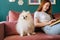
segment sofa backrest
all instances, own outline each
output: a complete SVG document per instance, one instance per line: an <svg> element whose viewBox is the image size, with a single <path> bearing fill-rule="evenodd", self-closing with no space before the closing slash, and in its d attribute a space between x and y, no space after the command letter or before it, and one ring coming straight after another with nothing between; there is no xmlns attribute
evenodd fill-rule
<svg viewBox="0 0 60 40"><path fill-rule="evenodd" d="M56 13L55 15L54 13L54 16L56 19L60 19L60 13Z"/></svg>

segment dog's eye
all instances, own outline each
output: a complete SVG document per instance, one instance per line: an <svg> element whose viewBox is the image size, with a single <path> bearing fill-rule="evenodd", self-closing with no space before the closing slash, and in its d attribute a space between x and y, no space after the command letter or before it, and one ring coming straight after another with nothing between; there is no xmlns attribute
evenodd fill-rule
<svg viewBox="0 0 60 40"><path fill-rule="evenodd" d="M26 17L27 17L27 16L26 15Z"/></svg>

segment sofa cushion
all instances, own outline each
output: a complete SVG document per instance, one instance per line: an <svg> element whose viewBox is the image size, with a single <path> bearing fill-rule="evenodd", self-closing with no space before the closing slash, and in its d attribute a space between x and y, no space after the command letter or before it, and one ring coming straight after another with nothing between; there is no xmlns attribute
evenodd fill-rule
<svg viewBox="0 0 60 40"><path fill-rule="evenodd" d="M8 22L5 22L5 34L6 36L18 34L16 30L16 24L17 22L16 21L10 22L6 21Z"/></svg>
<svg viewBox="0 0 60 40"><path fill-rule="evenodd" d="M17 21L20 13L19 12L11 11L10 9L9 14L9 22Z"/></svg>
<svg viewBox="0 0 60 40"><path fill-rule="evenodd" d="M34 35L21 37L18 35L14 35L6 37L4 40L60 40L60 36L58 35L47 35L43 33L37 33Z"/></svg>

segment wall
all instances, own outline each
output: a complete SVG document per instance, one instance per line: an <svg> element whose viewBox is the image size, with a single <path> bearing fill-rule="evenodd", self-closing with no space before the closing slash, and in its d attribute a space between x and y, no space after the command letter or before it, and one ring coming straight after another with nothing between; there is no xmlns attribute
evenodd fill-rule
<svg viewBox="0 0 60 40"><path fill-rule="evenodd" d="M18 5L17 1L18 3L18 0L16 0L16 2L12 3L11 3L7 0L0 0L0 21L2 21L6 20L6 16L8 15L8 11L10 10L19 11L17 12L22 12L22 10L24 10L28 11L28 10L32 13L34 13L38 7L38 5L30 5L28 4L28 0L23 0L24 2L25 3L21 6ZM52 14L54 14L60 12L60 0L56 0L56 5L52 5Z"/></svg>

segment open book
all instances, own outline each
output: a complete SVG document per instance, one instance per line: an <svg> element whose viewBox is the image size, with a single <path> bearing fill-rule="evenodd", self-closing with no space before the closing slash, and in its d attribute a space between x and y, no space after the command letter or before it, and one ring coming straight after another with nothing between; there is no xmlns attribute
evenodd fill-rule
<svg viewBox="0 0 60 40"><path fill-rule="evenodd" d="M57 19L56 21L49 25L50 26L52 26L58 23L60 23L60 19Z"/></svg>

